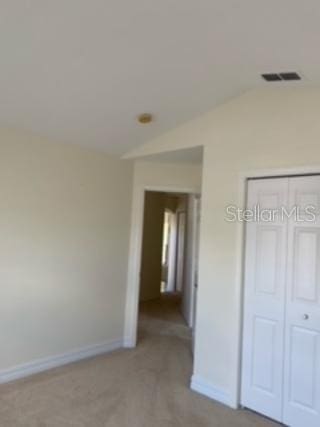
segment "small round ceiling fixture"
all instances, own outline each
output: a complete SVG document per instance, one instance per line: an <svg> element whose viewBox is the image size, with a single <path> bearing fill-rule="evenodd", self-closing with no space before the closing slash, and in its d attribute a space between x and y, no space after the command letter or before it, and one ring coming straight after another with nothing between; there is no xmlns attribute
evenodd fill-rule
<svg viewBox="0 0 320 427"><path fill-rule="evenodd" d="M148 124L152 122L153 121L153 117L152 114L148 113L143 113L138 116L138 122L142 124Z"/></svg>

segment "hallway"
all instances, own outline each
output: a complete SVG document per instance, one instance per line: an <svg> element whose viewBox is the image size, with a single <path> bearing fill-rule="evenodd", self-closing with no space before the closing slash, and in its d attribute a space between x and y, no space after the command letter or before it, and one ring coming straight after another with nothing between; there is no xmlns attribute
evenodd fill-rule
<svg viewBox="0 0 320 427"><path fill-rule="evenodd" d="M162 299L141 304L138 347L131 350L122 350L62 367L9 384L0 386L0 426L7 427L168 427L269 427L278 425L247 411L234 411L191 391L189 385L192 369L191 335L178 311L178 299L165 296Z"/></svg>
<svg viewBox="0 0 320 427"><path fill-rule="evenodd" d="M139 340L146 339L152 339L153 336L163 335L168 336L177 337L188 340L190 349L191 351L191 330L187 326L180 312L181 298L179 294L167 293L163 293L159 299L144 302L140 302L139 313L139 332L138 334Z"/></svg>

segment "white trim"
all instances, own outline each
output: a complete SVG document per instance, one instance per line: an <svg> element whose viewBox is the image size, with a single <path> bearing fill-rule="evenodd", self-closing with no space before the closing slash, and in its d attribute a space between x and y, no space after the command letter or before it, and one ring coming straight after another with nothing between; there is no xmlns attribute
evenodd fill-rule
<svg viewBox="0 0 320 427"><path fill-rule="evenodd" d="M236 233L236 253L238 254L236 262L236 278L235 276L238 305L238 319L237 326L238 330L236 347L237 345L237 370L235 382L235 389L231 392L235 399L231 407L239 407L241 399L242 351L243 317L243 305L244 283L245 240L244 223L239 222L238 221ZM317 174L320 174L320 165L313 165L311 166L302 166L283 168L278 168L262 169L243 171L238 174L239 180L238 202L239 206L244 208L246 203L247 181L248 179L257 178L270 178L275 177L298 176Z"/></svg>
<svg viewBox="0 0 320 427"><path fill-rule="evenodd" d="M160 186L141 185L134 187L131 215L131 229L129 253L129 262L127 276L127 290L125 316L125 337L126 347L132 348L136 346L137 336L138 310L139 299L140 277L141 254L143 226L144 198L145 191L156 191L168 193L198 194L200 189L196 188L171 186Z"/></svg>
<svg viewBox="0 0 320 427"><path fill-rule="evenodd" d="M0 371L0 384L23 378L31 375L45 371L71 363L99 355L104 354L123 347L123 339L114 340L76 350L58 355L34 360L30 362Z"/></svg>
<svg viewBox="0 0 320 427"><path fill-rule="evenodd" d="M270 178L279 176L279 177L283 176L284 177L288 176L297 175L301 176L311 174L320 174L320 165L314 165L312 166L303 166L283 168L264 169L258 170L260 169L252 170L242 171L239 176L241 180L246 179L264 177Z"/></svg>
<svg viewBox="0 0 320 427"><path fill-rule="evenodd" d="M197 375L193 375L191 379L191 389L199 393L217 401L234 409L237 409L237 407L234 403L229 394L225 390L218 388L211 383L205 380Z"/></svg>
<svg viewBox="0 0 320 427"><path fill-rule="evenodd" d="M123 347L126 348L131 349L129 348L134 348L136 345L136 341L132 341L131 337L126 337L125 339L124 337L123 343Z"/></svg>
<svg viewBox="0 0 320 427"><path fill-rule="evenodd" d="M199 194L199 190L194 189L196 188L185 187L181 187L161 186L151 186L145 185L147 186L143 186L143 191L163 192L166 193L174 193L193 194Z"/></svg>

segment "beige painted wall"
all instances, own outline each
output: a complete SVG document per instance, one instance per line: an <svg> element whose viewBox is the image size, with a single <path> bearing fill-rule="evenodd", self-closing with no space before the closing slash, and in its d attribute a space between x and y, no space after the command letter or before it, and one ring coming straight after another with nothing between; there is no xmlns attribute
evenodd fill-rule
<svg viewBox="0 0 320 427"><path fill-rule="evenodd" d="M132 189L132 170L130 162L122 162L103 153L70 145L54 144L30 135L1 129L0 136L0 319L1 350L0 355L0 371L39 358L56 355L92 345L109 342L123 337L126 273L128 250L130 208Z"/></svg>
<svg viewBox="0 0 320 427"><path fill-rule="evenodd" d="M233 406L237 405L239 369L239 345L241 310L241 227L237 224L229 223L224 220L225 207L229 204L243 204L243 195L240 176L249 171L281 169L286 168L307 168L313 165L320 166L320 87L288 86L257 90L246 94L197 119L190 122L168 133L131 153L131 157L139 156L199 145L204 145L204 162L202 195L199 279L194 378L210 389L221 400Z"/></svg>
<svg viewBox="0 0 320 427"><path fill-rule="evenodd" d="M145 192L144 209L143 235L142 246L141 265L140 288L140 300L145 301L155 299L160 297L161 272L163 229L165 201L165 194L161 192Z"/></svg>

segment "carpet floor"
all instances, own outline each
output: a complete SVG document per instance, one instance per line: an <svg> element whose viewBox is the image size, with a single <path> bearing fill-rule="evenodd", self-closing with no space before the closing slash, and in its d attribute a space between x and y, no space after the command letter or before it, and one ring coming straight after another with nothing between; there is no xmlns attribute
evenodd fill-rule
<svg viewBox="0 0 320 427"><path fill-rule="evenodd" d="M234 411L220 404L206 398L190 390L189 385L192 369L191 334L179 314L177 298L161 298L161 300L142 304L139 322L139 342L136 348L131 350L121 350L105 355L78 362L21 380L0 386L0 427L177 427L270 427L279 425L248 411Z"/></svg>

